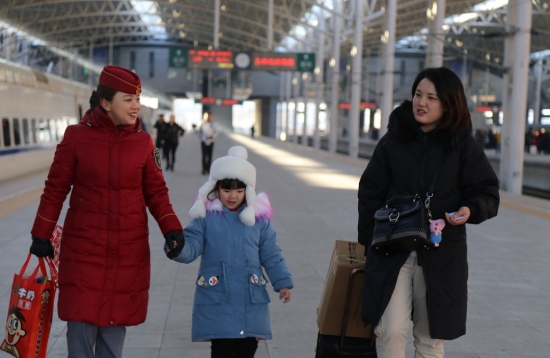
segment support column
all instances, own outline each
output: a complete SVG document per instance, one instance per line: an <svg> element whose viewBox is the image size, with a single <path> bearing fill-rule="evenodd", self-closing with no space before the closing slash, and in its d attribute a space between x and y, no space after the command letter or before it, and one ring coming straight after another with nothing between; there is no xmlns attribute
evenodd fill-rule
<svg viewBox="0 0 550 358"><path fill-rule="evenodd" d="M219 38L220 18L220 0L214 0L214 25L213 42L213 46L216 51L219 47Z"/></svg>
<svg viewBox="0 0 550 358"><path fill-rule="evenodd" d="M73 49L73 53L71 59L71 78L73 81L77 81L78 80L77 75L77 70L78 66L77 62L78 54L78 49L75 45L71 48Z"/></svg>
<svg viewBox="0 0 550 358"><path fill-rule="evenodd" d="M90 67L88 71L88 85L91 86L92 86L92 82L93 72L91 67L93 66L93 49L94 47L93 40L91 40L89 46L89 57Z"/></svg>
<svg viewBox="0 0 550 358"><path fill-rule="evenodd" d="M504 60L503 64L506 69L503 75L503 90L502 95L503 121L501 129L501 152L500 159L499 180L501 189L506 190L510 159L510 146L511 124L512 119L511 114L511 104L514 55L515 38L512 34L517 23L517 4L518 0L509 0L507 8L507 19L505 27L505 32L510 35L506 37L504 43Z"/></svg>
<svg viewBox="0 0 550 358"><path fill-rule="evenodd" d="M279 109L280 107L278 114L279 118L278 119L279 126L278 135L276 132L276 139L280 140L281 138L281 133L283 133L284 132L283 127L284 129L283 110L284 93L285 85L285 72L279 72Z"/></svg>
<svg viewBox="0 0 550 358"><path fill-rule="evenodd" d="M510 162L508 176L506 180L507 184L506 190L515 194L522 194L524 154L524 145L526 121L526 108L528 84L529 58L531 38L532 5L532 1L518 1L517 8L517 22L515 38L514 54L513 75L513 86L511 90L511 102L510 111L511 125L510 148Z"/></svg>
<svg viewBox="0 0 550 358"><path fill-rule="evenodd" d="M359 153L359 120L360 112L361 90L362 60L363 26L363 0L356 0L355 18L354 44L351 55L353 56L351 75L351 106L349 124L349 156L352 158L357 158Z"/></svg>
<svg viewBox="0 0 550 358"><path fill-rule="evenodd" d="M268 3L268 19L267 40L267 47L268 51L272 51L273 49L273 27L274 7L274 0L269 0Z"/></svg>
<svg viewBox="0 0 550 358"><path fill-rule="evenodd" d="M113 38L112 33L109 38L109 65L113 65Z"/></svg>
<svg viewBox="0 0 550 358"><path fill-rule="evenodd" d="M444 22L446 6L446 0L431 0L431 7L427 9L428 26L429 30L428 41L428 45L426 57L426 67L441 67L443 63L444 43L445 39L442 27Z"/></svg>
<svg viewBox="0 0 550 358"><path fill-rule="evenodd" d="M6 59L7 61L11 61L12 60L12 56L13 50L15 46L15 33L10 34L12 35L7 35L6 38L6 45L5 43L6 49Z"/></svg>
<svg viewBox="0 0 550 358"><path fill-rule="evenodd" d="M298 113L298 102L300 95L300 77L299 72L295 72L293 80L294 104L293 128L293 143L297 144L298 142L298 130L297 132L298 125L297 121Z"/></svg>
<svg viewBox="0 0 550 358"><path fill-rule="evenodd" d="M332 73L331 74L331 92L330 115L329 142L329 152L336 153L338 129L338 106L339 98L338 94L340 63L340 34L341 20L339 15L341 7L340 0L333 1L333 7L334 13L332 17L333 21L333 57L331 60Z"/></svg>
<svg viewBox="0 0 550 358"><path fill-rule="evenodd" d="M315 114L314 135L313 145L314 149L320 149L320 140L319 125L320 107L322 100L324 92L323 76L324 66L324 34L321 30L324 30L324 20L322 16L318 16L318 27L321 28L317 32L317 43L316 66L314 73L315 74L316 90Z"/></svg>
<svg viewBox="0 0 550 358"><path fill-rule="evenodd" d="M304 109L303 116L304 122L303 120L302 127L302 146L308 146L307 124L308 108L308 92L309 84L311 83L311 79L310 78L309 73L305 72L302 75L302 81L304 89L303 92ZM307 53L310 50L306 50Z"/></svg>
<svg viewBox="0 0 550 358"><path fill-rule="evenodd" d="M543 66L542 59L539 59L534 66L534 71L536 84L535 89L535 100L533 108L534 112L534 124L540 124L540 115L541 107L540 103L541 99L541 87L543 70Z"/></svg>
<svg viewBox="0 0 550 358"><path fill-rule="evenodd" d="M290 132L289 128L290 122L290 102L291 98L292 82L292 73L290 72L286 72L285 74L287 79L286 82L286 112L287 112L285 120L286 121L285 128L285 141L289 141Z"/></svg>
<svg viewBox="0 0 550 358"><path fill-rule="evenodd" d="M384 49L384 55L382 77L383 75L381 115L381 127L379 133L379 140L387 131L387 127L389 120L389 116L393 108L393 102L394 76L395 44L396 18L396 6L397 0L387 0L386 17L386 30L381 41L385 44Z"/></svg>

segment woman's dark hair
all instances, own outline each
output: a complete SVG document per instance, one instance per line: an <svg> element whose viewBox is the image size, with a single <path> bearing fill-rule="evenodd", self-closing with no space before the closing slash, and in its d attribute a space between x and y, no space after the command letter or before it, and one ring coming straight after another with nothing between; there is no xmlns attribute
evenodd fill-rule
<svg viewBox="0 0 550 358"><path fill-rule="evenodd" d="M212 200L218 197L218 192L220 188L225 190L244 189L246 188L246 184L243 182L237 179L223 179L217 181L214 188L209 192L207 196L208 200ZM246 204L246 198L245 196L244 202L242 202Z"/></svg>
<svg viewBox="0 0 550 358"><path fill-rule="evenodd" d="M442 67L436 68L428 68L420 72L416 77L411 90L412 97L414 98L418 84L424 79L427 79L434 84L438 97L445 111L441 120L436 129L437 130L453 132L466 129L471 132L472 128L471 117L468 107L463 85L459 77L454 72L447 68Z"/></svg>
<svg viewBox="0 0 550 358"><path fill-rule="evenodd" d="M114 96L118 91L115 90L105 86L98 84L96 90L92 92L92 94L89 100L91 110L92 109L93 110L96 106L100 105L100 100L103 98L108 101L113 101L111 100L115 97Z"/></svg>

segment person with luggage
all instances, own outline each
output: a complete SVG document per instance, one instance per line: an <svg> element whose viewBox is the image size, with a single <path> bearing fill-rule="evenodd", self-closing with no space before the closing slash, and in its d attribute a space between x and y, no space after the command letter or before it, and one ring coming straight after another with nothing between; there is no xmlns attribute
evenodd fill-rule
<svg viewBox="0 0 550 358"><path fill-rule="evenodd" d="M160 150L153 145L152 137L141 129L141 122L139 118L141 85L140 76L129 70L114 66L105 66L99 77L99 84L90 99L90 108L79 123L67 127L62 142L57 146L31 232L32 240L30 252L39 257L53 257L53 248L50 240L67 195L71 192L64 224L60 250L58 312L60 320L67 321L68 358L121 358L127 327L144 323L147 313L151 270L147 208L158 224L173 253L179 252L183 247L183 229L171 205L161 166Z"/></svg>
<svg viewBox="0 0 550 358"><path fill-rule="evenodd" d="M444 358L444 341L455 339L466 333L468 263L467 259L466 224L478 224L497 215L499 203L498 179L481 146L472 135L472 124L463 86L458 76L446 67L424 69L416 76L411 92L412 100L406 100L390 114L388 131L380 140L360 180L358 195L358 241L366 247L365 281L362 312L363 321L375 324L376 346L378 358L404 358L411 318L413 323L414 344L417 358L431 357ZM375 222L372 215L394 196L420 194L424 200L441 157L443 159L430 202L430 209L434 220L442 219L446 221L438 247L428 245L414 251L388 255L380 254L371 248Z"/></svg>
<svg viewBox="0 0 550 358"><path fill-rule="evenodd" d="M211 341L211 358L218 358L246 358L253 358L259 340L272 338L268 305L270 299L267 290L269 281L284 303L290 302L293 279L277 241L277 236L271 222L272 210L266 193L255 194L256 180L256 169L247 159L247 150L240 145L229 149L228 155L217 159L212 164L209 179L199 190L198 197L190 211L193 221L184 229L185 243L182 251L178 255L165 246L168 257L180 263L191 263L201 255L201 262L195 283L196 287L192 321L192 341Z"/></svg>

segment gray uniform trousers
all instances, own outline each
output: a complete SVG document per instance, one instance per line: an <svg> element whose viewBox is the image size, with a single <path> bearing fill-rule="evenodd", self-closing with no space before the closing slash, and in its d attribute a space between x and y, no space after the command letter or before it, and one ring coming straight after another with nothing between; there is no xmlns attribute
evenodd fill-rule
<svg viewBox="0 0 550 358"><path fill-rule="evenodd" d="M67 328L68 358L121 358L126 331L126 326L101 327L82 322L68 321Z"/></svg>

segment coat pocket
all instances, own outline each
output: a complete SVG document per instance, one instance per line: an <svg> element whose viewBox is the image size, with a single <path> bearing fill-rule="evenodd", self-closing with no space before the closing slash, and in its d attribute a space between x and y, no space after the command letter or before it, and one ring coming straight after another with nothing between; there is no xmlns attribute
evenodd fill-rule
<svg viewBox="0 0 550 358"><path fill-rule="evenodd" d="M195 305L217 305L221 302L223 291L223 276L221 270L217 268L210 267L201 269L196 280Z"/></svg>
<svg viewBox="0 0 550 358"><path fill-rule="evenodd" d="M261 269L253 269L249 271L249 288L251 300L252 304L265 304L270 303L270 299L267 290L267 283L269 282L263 273Z"/></svg>

